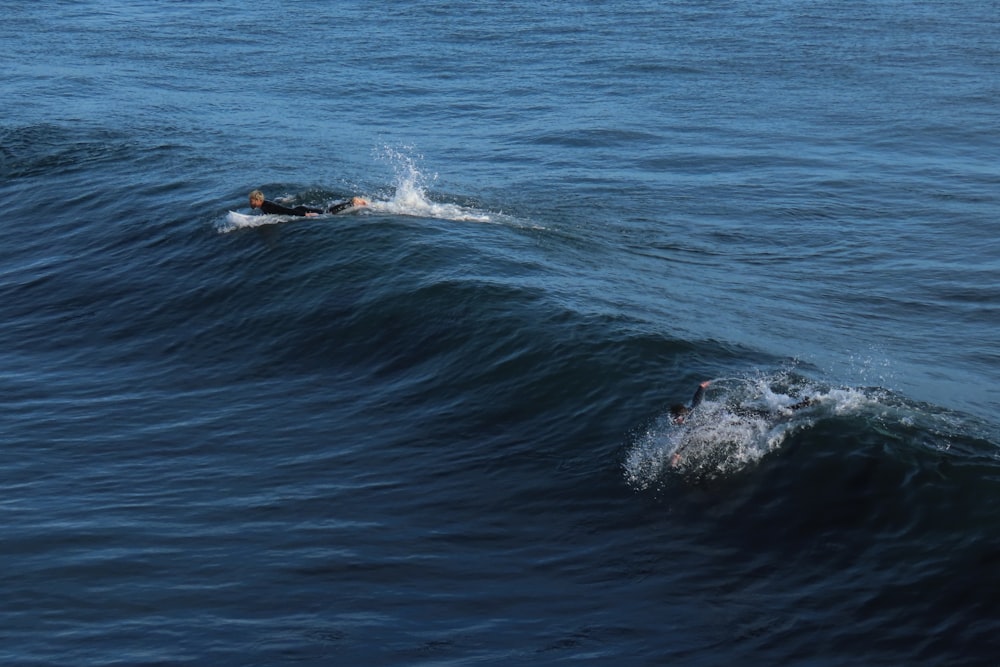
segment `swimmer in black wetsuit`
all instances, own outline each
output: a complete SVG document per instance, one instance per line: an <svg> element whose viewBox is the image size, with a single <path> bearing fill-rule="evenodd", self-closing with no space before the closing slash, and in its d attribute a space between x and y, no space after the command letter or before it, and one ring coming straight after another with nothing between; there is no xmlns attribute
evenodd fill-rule
<svg viewBox="0 0 1000 667"><path fill-rule="evenodd" d="M683 424L687 416L702 402L705 392L711 381L706 380L700 383L692 399L690 406L679 404L672 405L670 411L672 422L677 425ZM735 413L745 417L770 417L775 414L770 411L747 408L738 408ZM817 401L809 396L783 409L794 411L813 405ZM671 465L676 467L681 459L681 445L671 458Z"/></svg>
<svg viewBox="0 0 1000 667"><path fill-rule="evenodd" d="M367 206L368 202L363 198L355 196L350 201L338 203L331 206L326 210L312 207L300 206L291 208L266 200L261 190L254 190L249 195L249 202L252 209L260 209L263 213L268 214L307 217L317 216L323 213L337 214L349 208Z"/></svg>
<svg viewBox="0 0 1000 667"><path fill-rule="evenodd" d="M686 406L682 404L676 404L671 406L670 411L673 423L676 424L682 424L688 414L698 406L703 400L706 388L712 383L706 380L700 383L692 399L690 406Z"/></svg>
<svg viewBox="0 0 1000 667"><path fill-rule="evenodd" d="M674 424L683 424L685 419L690 412L696 408L703 400L706 388L711 384L711 381L703 381L697 389L692 399L690 406L686 406L682 404L676 404L671 406L670 411L671 417ZM746 416L768 417L774 414L770 411L748 408L738 408L735 413ZM798 410L814 404L815 400L809 397L807 397L794 404L788 406L784 409L792 411Z"/></svg>

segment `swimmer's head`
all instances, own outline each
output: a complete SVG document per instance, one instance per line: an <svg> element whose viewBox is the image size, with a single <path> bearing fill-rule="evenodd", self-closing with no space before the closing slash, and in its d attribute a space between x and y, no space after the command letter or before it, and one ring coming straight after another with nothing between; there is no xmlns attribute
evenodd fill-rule
<svg viewBox="0 0 1000 667"><path fill-rule="evenodd" d="M671 418L674 424L682 424L691 410L686 406L681 404L675 404L670 407L670 412Z"/></svg>
<svg viewBox="0 0 1000 667"><path fill-rule="evenodd" d="M259 190L253 190L249 195L249 201L251 208L255 209L260 207L264 200L264 194Z"/></svg>

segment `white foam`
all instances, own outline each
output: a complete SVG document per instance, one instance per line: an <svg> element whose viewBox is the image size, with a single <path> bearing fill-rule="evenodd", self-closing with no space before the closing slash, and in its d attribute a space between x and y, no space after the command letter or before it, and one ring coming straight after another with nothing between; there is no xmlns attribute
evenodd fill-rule
<svg viewBox="0 0 1000 667"><path fill-rule="evenodd" d="M233 211L229 211L224 219L216 225L218 230L223 233L231 232L237 229L258 227L266 225L277 224L293 219L287 216L260 214L262 215L248 215Z"/></svg>
<svg viewBox="0 0 1000 667"><path fill-rule="evenodd" d="M673 424L668 417L661 418L629 452L624 467L627 480L636 488L645 489L658 482L664 473L673 470L681 472L696 470L701 473L725 474L737 471L758 460L781 445L795 430L786 423L777 423L766 417L734 413L724 404L705 401L682 426Z"/></svg>
<svg viewBox="0 0 1000 667"><path fill-rule="evenodd" d="M444 220L478 222L492 222L492 216L484 212L455 204L432 202L426 192L426 182L436 180L437 175L427 176L417 167L416 160L407 153L399 149L383 147L379 154L380 158L391 163L395 172L394 193L387 201L372 200L369 207L372 211L392 214L435 218Z"/></svg>
<svg viewBox="0 0 1000 667"><path fill-rule="evenodd" d="M695 472L700 475L725 475L740 470L779 448L797 432L812 425L819 414L849 414L878 403L878 398L861 389L821 387L779 375L713 381L706 398L682 425L674 424L669 414L661 415L648 430L635 440L623 464L626 480L635 488L646 489L661 483L665 474L672 471L680 473ZM806 396L812 398L816 404L794 412L788 408Z"/></svg>

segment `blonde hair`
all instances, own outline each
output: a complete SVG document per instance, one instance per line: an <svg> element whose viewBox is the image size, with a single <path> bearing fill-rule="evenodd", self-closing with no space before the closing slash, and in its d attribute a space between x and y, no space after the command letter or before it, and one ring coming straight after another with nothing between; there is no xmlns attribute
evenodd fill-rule
<svg viewBox="0 0 1000 667"><path fill-rule="evenodd" d="M254 200L264 200L264 195L261 190L254 190L249 193L249 199Z"/></svg>

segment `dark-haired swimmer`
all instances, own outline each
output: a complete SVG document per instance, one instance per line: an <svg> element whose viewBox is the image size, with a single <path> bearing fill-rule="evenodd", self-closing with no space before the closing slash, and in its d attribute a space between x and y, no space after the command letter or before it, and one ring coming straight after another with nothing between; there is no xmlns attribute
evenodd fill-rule
<svg viewBox="0 0 1000 667"><path fill-rule="evenodd" d="M254 190L249 195L250 208L259 209L266 214L306 217L312 217L325 213L336 214L351 208L368 206L367 200L356 196L350 200L332 205L326 210L312 207L302 206L291 208L266 200L261 190Z"/></svg>
<svg viewBox="0 0 1000 667"><path fill-rule="evenodd" d="M704 397L705 392L711 381L707 380L700 383L692 399L690 406L679 404L672 405L670 408L671 417L674 424L683 424L687 415L701 403Z"/></svg>
<svg viewBox="0 0 1000 667"><path fill-rule="evenodd" d="M707 380L700 383L692 399L690 406L679 404L672 405L670 409L671 419L674 424L679 425L683 424L688 415L704 400L705 391L712 382ZM735 409L736 414L747 417L770 417L774 415L772 411L744 408ZM816 400L809 396L799 401L782 409L795 411L815 404ZM676 467L681 459L681 446L671 457L671 465Z"/></svg>

